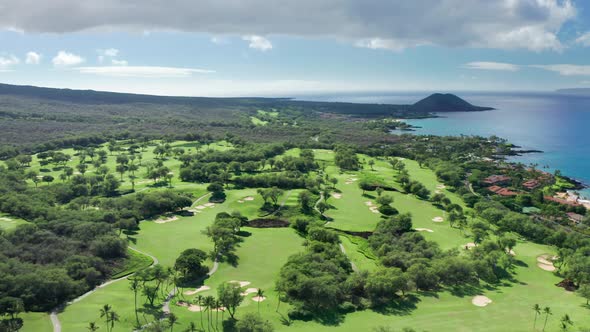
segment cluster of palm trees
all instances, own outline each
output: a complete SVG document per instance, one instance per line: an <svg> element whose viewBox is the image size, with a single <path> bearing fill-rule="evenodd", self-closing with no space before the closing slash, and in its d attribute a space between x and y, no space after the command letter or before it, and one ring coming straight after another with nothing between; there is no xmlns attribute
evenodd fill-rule
<svg viewBox="0 0 590 332"><path fill-rule="evenodd" d="M545 315L542 331L546 331L545 330L549 316L554 315L550 307L546 306L543 309L539 304L535 304L532 308L535 314L533 329L535 331L537 331L536 327L536 323L538 316ZM560 320L560 325L561 331L568 331L570 327L574 324L568 314L564 314Z"/></svg>
<svg viewBox="0 0 590 332"><path fill-rule="evenodd" d="M119 321L119 316L112 308L109 304L105 304L100 310L100 317L105 319L106 332L109 332L113 330L115 323ZM98 330L99 326L94 322L90 322L86 330L93 332Z"/></svg>

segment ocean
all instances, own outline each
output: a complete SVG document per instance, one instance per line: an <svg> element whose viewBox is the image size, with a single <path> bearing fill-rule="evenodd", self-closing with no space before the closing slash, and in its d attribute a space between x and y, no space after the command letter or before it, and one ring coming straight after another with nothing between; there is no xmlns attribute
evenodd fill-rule
<svg viewBox="0 0 590 332"><path fill-rule="evenodd" d="M492 107L496 110L481 112L463 112L438 114L438 118L407 120L409 124L419 127L414 134L499 136L506 139L510 142L528 150L540 150L544 153L532 153L512 158L513 161L529 164L538 164L538 168L550 171L559 169L562 173L586 184L590 184L590 97L560 95L555 93L492 93L456 92L457 95L475 105ZM413 93L315 96L298 97L297 99L374 103L410 104L430 94L430 92L411 92ZM590 198L590 189L585 189L581 194Z"/></svg>

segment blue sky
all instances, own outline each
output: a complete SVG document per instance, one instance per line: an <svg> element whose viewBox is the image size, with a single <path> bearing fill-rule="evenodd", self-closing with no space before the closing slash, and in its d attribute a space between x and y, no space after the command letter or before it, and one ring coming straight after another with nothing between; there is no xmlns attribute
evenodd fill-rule
<svg viewBox="0 0 590 332"><path fill-rule="evenodd" d="M0 0L0 82L4 83L172 95L233 96L254 95L265 96L358 91L548 90L571 87L590 87L590 5L587 1L547 0L417 0L410 2L378 0L301 0L297 1L231 0L113 0L91 1L63 0Z"/></svg>

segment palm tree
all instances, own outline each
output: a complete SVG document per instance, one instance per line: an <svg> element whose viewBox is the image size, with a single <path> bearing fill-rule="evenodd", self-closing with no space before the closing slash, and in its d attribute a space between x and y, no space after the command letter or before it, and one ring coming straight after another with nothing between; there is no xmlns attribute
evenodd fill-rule
<svg viewBox="0 0 590 332"><path fill-rule="evenodd" d="M112 331L114 327L115 323L119 321L119 316L115 311L111 311L109 314L110 326L110 330Z"/></svg>
<svg viewBox="0 0 590 332"><path fill-rule="evenodd" d="M571 326L574 324L572 320L570 318L568 314L566 314L560 319L561 327L562 331L567 331L569 327L570 326Z"/></svg>
<svg viewBox="0 0 590 332"><path fill-rule="evenodd" d="M188 328L185 329L184 332L196 332L197 330L196 324L194 322L190 322Z"/></svg>
<svg viewBox="0 0 590 332"><path fill-rule="evenodd" d="M130 281L130 289L134 291L134 308L136 320L136 326L139 327L140 323L138 318L137 303L137 294L139 290L141 287L139 280L135 278L131 278Z"/></svg>
<svg viewBox="0 0 590 332"><path fill-rule="evenodd" d="M99 328L96 324L95 322L90 322L87 328L88 331L93 332L97 331Z"/></svg>
<svg viewBox="0 0 590 332"><path fill-rule="evenodd" d="M260 303L263 297L264 293L265 292L261 289L259 287L257 291L258 303L258 313L260 316Z"/></svg>
<svg viewBox="0 0 590 332"><path fill-rule="evenodd" d="M204 302L206 309L207 311L208 309L208 329L209 331L211 327L212 313L213 312L211 312L215 305L215 298L212 296L207 296L206 298L205 296Z"/></svg>
<svg viewBox="0 0 590 332"><path fill-rule="evenodd" d="M532 309L534 310L535 314L533 329L533 331L536 331L536 322L537 318L541 313L541 308L539 304L535 304Z"/></svg>
<svg viewBox="0 0 590 332"><path fill-rule="evenodd" d="M105 317L107 329L107 332L109 331L109 324L110 320L109 319L109 315L112 309L112 308L109 304L105 304L100 310L100 316L101 318Z"/></svg>
<svg viewBox="0 0 590 332"><path fill-rule="evenodd" d="M203 312L202 308L204 305L204 299L202 295L198 295L194 301L195 304L201 307L200 314L200 321L201 329L203 329L204 331L203 318Z"/></svg>
<svg viewBox="0 0 590 332"><path fill-rule="evenodd" d="M216 320L215 329L217 329L218 325L218 321L220 308L222 305L220 300L218 299L215 300L216 316Z"/></svg>
<svg viewBox="0 0 590 332"><path fill-rule="evenodd" d="M546 307L543 309L543 313L546 315L544 323L543 330L541 331L545 331L545 329L549 315L553 315L552 314L550 307Z"/></svg>
<svg viewBox="0 0 590 332"><path fill-rule="evenodd" d="M173 332L174 325L176 324L178 320L177 316L173 313L170 313L168 316L168 322L170 326L170 332Z"/></svg>

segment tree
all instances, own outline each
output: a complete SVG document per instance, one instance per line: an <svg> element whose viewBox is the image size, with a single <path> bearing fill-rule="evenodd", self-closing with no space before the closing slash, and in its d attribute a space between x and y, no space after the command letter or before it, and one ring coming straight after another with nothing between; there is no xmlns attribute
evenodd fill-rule
<svg viewBox="0 0 590 332"><path fill-rule="evenodd" d="M262 289L258 288L257 292L257 296L259 299L257 307L258 305L258 313L260 316L260 303L263 297L264 297L264 293Z"/></svg>
<svg viewBox="0 0 590 332"><path fill-rule="evenodd" d="M134 293L134 309L136 321L136 326L140 328L140 324L138 316L137 303L137 296L138 292L141 288L141 286L140 282L137 278L133 277L129 278L130 284L130 288Z"/></svg>
<svg viewBox="0 0 590 332"><path fill-rule="evenodd" d="M105 304L100 310L100 317L105 319L107 330L107 332L109 331L110 315L112 308L109 304Z"/></svg>
<svg viewBox="0 0 590 332"><path fill-rule="evenodd" d="M320 201L317 205L316 207L320 213L321 214L323 215L325 211L326 211L331 207L328 204L323 201Z"/></svg>
<svg viewBox="0 0 590 332"><path fill-rule="evenodd" d="M167 318L169 326L170 326L170 332L173 332L174 325L177 324L178 320L178 318L173 312L169 313Z"/></svg>
<svg viewBox="0 0 590 332"><path fill-rule="evenodd" d="M184 250L175 261L174 269L181 273L183 277L187 279L194 280L201 278L207 274L209 270L208 267L203 265L203 262L207 259L207 255L203 250L193 248Z"/></svg>
<svg viewBox="0 0 590 332"><path fill-rule="evenodd" d="M268 321L262 320L261 316L250 313L247 313L237 322L236 327L237 332L273 332L274 330L272 324Z"/></svg>
<svg viewBox="0 0 590 332"><path fill-rule="evenodd" d="M545 318L543 327L543 331L545 331L545 330L549 315L552 315L552 311L551 311L550 307L547 307L543 308L543 313L545 314Z"/></svg>
<svg viewBox="0 0 590 332"><path fill-rule="evenodd" d="M375 171L374 170L375 161L373 159L369 159L368 164L370 166L371 170Z"/></svg>
<svg viewBox="0 0 590 332"><path fill-rule="evenodd" d="M96 324L95 322L89 322L89 324L87 328L88 331L93 332L97 331L99 328Z"/></svg>
<svg viewBox="0 0 590 332"><path fill-rule="evenodd" d="M374 189L374 186L369 182L365 179L363 179L358 182L358 184L359 188L364 192L361 194L365 195L366 191L370 191Z"/></svg>
<svg viewBox="0 0 590 332"><path fill-rule="evenodd" d="M206 297L205 297L203 302L208 314L208 328L209 330L212 324L212 311L215 307L216 300L215 299L213 296L208 296Z"/></svg>
<svg viewBox="0 0 590 332"><path fill-rule="evenodd" d="M590 284L581 284L578 290L577 289L578 294L587 300L586 305L589 305L590 299Z"/></svg>
<svg viewBox="0 0 590 332"><path fill-rule="evenodd" d="M188 327L183 331L186 332L195 332L197 331L197 327L195 323L194 322L190 322Z"/></svg>
<svg viewBox="0 0 590 332"><path fill-rule="evenodd" d="M116 170L119 174L120 172L120 180L123 181L123 176L126 171L126 166L123 164L119 164L116 166Z"/></svg>
<svg viewBox="0 0 590 332"><path fill-rule="evenodd" d="M536 331L536 321L539 315L540 317L541 313L541 308L539 304L535 304L532 309L533 309L535 313L534 320L533 331Z"/></svg>
<svg viewBox="0 0 590 332"><path fill-rule="evenodd" d="M299 193L298 198L299 203L301 207L302 212L306 214L310 213L311 212L312 204L312 198L311 194L308 190L304 190Z"/></svg>
<svg viewBox="0 0 590 332"><path fill-rule="evenodd" d="M111 311L109 314L110 327L110 331L112 331L114 327L116 321L117 322L118 322L120 317L119 316L115 311Z"/></svg>
<svg viewBox="0 0 590 332"><path fill-rule="evenodd" d="M392 196L386 195L381 195L383 196L379 196L376 200L377 204L382 205L380 206L390 205L394 200Z"/></svg>
<svg viewBox="0 0 590 332"><path fill-rule="evenodd" d="M237 308L242 302L244 297L241 294L242 290L239 284L226 282L221 284L218 288L218 297L221 302L225 308L227 308L229 314L233 320Z"/></svg>
<svg viewBox="0 0 590 332"><path fill-rule="evenodd" d="M35 185L36 189L40 181L40 179L38 173L35 171L31 170L26 173L26 178L31 180Z"/></svg>
<svg viewBox="0 0 590 332"><path fill-rule="evenodd" d="M563 331L567 331L571 325L572 326L574 324L573 322L570 318L568 314L565 314L560 320L561 330Z"/></svg>

